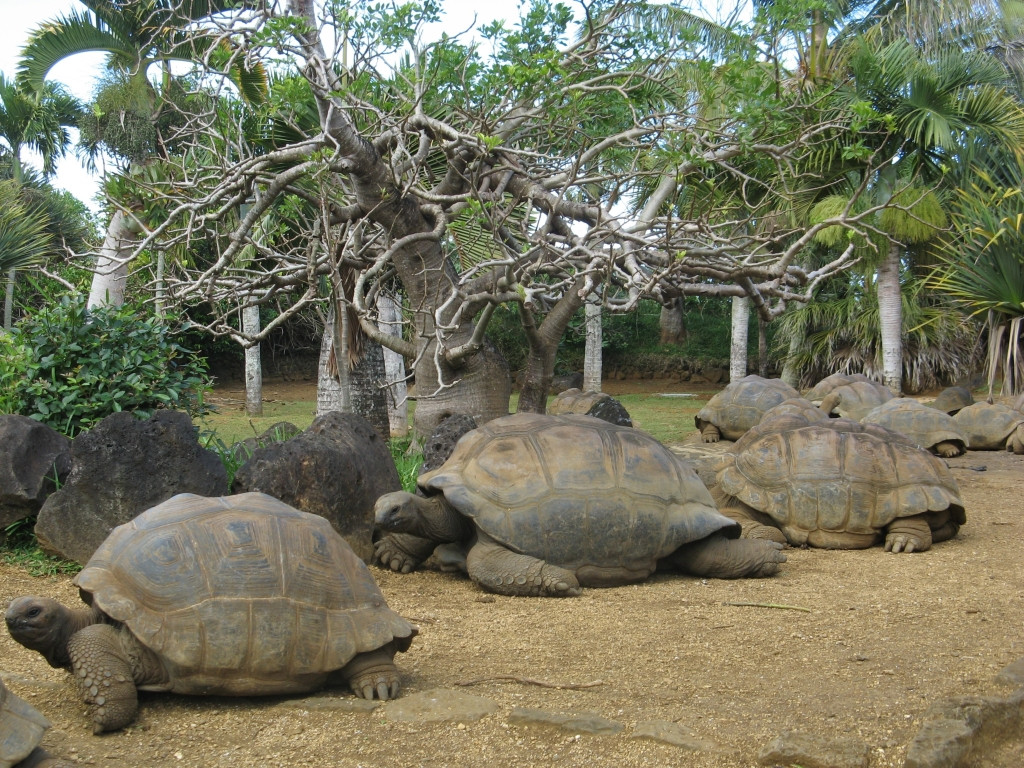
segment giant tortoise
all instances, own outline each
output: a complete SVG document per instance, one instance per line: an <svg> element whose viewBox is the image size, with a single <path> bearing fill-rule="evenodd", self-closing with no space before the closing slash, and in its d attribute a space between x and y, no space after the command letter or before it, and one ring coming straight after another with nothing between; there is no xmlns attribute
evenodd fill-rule
<svg viewBox="0 0 1024 768"><path fill-rule="evenodd" d="M953 418L956 424L965 436L968 450L1006 450L1018 454L1024 454L1024 413L1008 406L997 403L977 402L959 410Z"/></svg>
<svg viewBox="0 0 1024 768"><path fill-rule="evenodd" d="M122 728L135 718L138 689L193 694L241 696L302 693L319 688L335 676L348 683L358 697L396 697L400 683L393 655L408 648L417 628L389 609L369 570L325 518L300 511L260 492L217 498L180 494L114 529L74 580L89 608L72 610L49 598L29 596L13 599L4 617L14 640L43 654L51 666L73 671L98 732Z"/></svg>
<svg viewBox="0 0 1024 768"><path fill-rule="evenodd" d="M864 425L843 418L791 427L790 416L775 421L777 428L745 436L723 459L717 473L716 495L721 512L743 523L744 535L780 540L779 532L791 544L828 548L851 549L871 547L884 536L886 551L907 552L927 550L933 542L953 537L966 519L958 485L944 462L902 437L877 425Z"/></svg>
<svg viewBox="0 0 1024 768"><path fill-rule="evenodd" d="M765 412L786 399L799 397L799 391L780 379L768 379L755 375L750 375L729 384L722 390L714 395L695 416L695 425L701 433L704 442L717 442L721 439L735 440L760 421Z"/></svg>
<svg viewBox="0 0 1024 768"><path fill-rule="evenodd" d="M879 424L905 436L913 443L945 458L952 458L963 454L966 449L966 440L951 415L921 403L911 398L893 398L874 408L861 419L862 423Z"/></svg>
<svg viewBox="0 0 1024 768"><path fill-rule="evenodd" d="M6 688L4 682L0 679L0 768L70 768L72 763L53 757L40 746L44 732L50 727L49 721L29 704Z"/></svg>
<svg viewBox="0 0 1024 768"><path fill-rule="evenodd" d="M546 415L522 413L493 420L462 437L447 463L417 480L423 496L402 492L386 493L376 504L376 522L381 530L411 533L440 542L466 541L471 544L466 560L467 574L485 589L503 594L559 596L579 594L581 586L611 586L648 578L661 560L691 574L722 578L772 575L786 558L776 542L739 540L740 526L719 514L707 489L690 466L648 434L585 415Z"/></svg>
<svg viewBox="0 0 1024 768"><path fill-rule="evenodd" d="M871 410L893 398L891 391L883 384L869 380L858 380L840 385L831 390L821 401L819 406L821 410L828 414L858 421L864 418Z"/></svg>

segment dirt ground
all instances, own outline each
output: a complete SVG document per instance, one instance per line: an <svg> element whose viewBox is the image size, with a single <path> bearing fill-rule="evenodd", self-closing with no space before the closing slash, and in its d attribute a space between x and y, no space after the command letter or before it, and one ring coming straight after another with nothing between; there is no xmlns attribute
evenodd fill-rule
<svg viewBox="0 0 1024 768"><path fill-rule="evenodd" d="M444 688L491 699L498 710L473 723L395 721L386 705L369 712L354 707L351 693L332 689L305 699L207 699L143 693L138 722L123 732L93 737L68 676L0 633L0 672L10 688L40 709L54 723L43 742L52 752L89 765L120 766L473 766L685 766L725 768L757 765L757 753L781 732L793 730L836 738L855 738L871 747L870 767L899 766L929 704L945 697L1009 694L994 680L1000 669L1024 656L1024 491L1024 458L1000 452L973 452L948 461L961 488L969 519L958 536L924 553L892 555L877 549L845 552L792 548L779 576L760 580L717 581L665 574L631 587L586 590L582 597L566 599L511 598L487 595L463 577L431 571L402 575L373 569L390 606L421 627L411 649L397 659L404 681L403 696ZM620 735L593 735L509 721L514 708L540 709L555 714L593 713L625 725ZM50 594L74 605L79 598L67 579L35 579L12 567L0 565L0 604L23 593ZM631 735L637 723L664 720L686 728L707 747L697 752ZM1024 765L1024 745L1010 743L984 764L999 768Z"/></svg>

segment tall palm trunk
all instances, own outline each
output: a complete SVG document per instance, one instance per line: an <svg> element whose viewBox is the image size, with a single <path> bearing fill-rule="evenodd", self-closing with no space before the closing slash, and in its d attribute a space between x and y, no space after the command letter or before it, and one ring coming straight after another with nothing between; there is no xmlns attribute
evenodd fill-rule
<svg viewBox="0 0 1024 768"><path fill-rule="evenodd" d="M96 264L87 305L89 309L106 305L118 307L123 304L128 272L128 255L135 240L142 230L137 220L119 208L112 216Z"/></svg>
<svg viewBox="0 0 1024 768"><path fill-rule="evenodd" d="M601 391L602 383L602 315L601 304L595 300L588 300L584 306L586 338L583 377L583 390L596 392Z"/></svg>
<svg viewBox="0 0 1024 768"><path fill-rule="evenodd" d="M877 272L876 290L878 305L882 355L883 383L898 397L902 391L902 316L901 293L899 273L901 245L892 241Z"/></svg>
<svg viewBox="0 0 1024 768"><path fill-rule="evenodd" d="M749 326L750 300L744 296L733 296L732 302L730 365L730 382L738 381L747 375L748 355L747 357Z"/></svg>

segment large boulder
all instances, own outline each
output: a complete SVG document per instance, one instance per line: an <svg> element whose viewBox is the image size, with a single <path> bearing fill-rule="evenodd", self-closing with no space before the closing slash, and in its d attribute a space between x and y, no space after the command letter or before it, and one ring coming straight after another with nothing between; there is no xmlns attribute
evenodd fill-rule
<svg viewBox="0 0 1024 768"><path fill-rule="evenodd" d="M233 494L254 491L266 493L300 510L325 517L365 562L370 562L373 552L374 503L379 496L402 488L399 475L387 443L367 420L358 414L333 411L317 417L308 429L290 440L257 448L250 459L236 473L232 487Z"/></svg>
<svg viewBox="0 0 1024 768"><path fill-rule="evenodd" d="M43 423L21 415L3 414L0 418L0 538L3 529L15 522L36 515L49 495L65 482L71 469L71 440Z"/></svg>
<svg viewBox="0 0 1024 768"><path fill-rule="evenodd" d="M159 411L145 422L126 412L112 414L73 440L71 448L72 467L66 483L46 499L38 515L35 532L43 549L84 565L114 527L126 523L142 512L180 493L192 493L204 496L219 496L228 493L226 469L217 454L201 447L189 415L176 411Z"/></svg>
<svg viewBox="0 0 1024 768"><path fill-rule="evenodd" d="M552 415L571 414L578 414L589 415L619 426L633 426L631 418L624 406L617 400L604 392L584 391L578 388L571 388L560 393L547 407L547 412Z"/></svg>

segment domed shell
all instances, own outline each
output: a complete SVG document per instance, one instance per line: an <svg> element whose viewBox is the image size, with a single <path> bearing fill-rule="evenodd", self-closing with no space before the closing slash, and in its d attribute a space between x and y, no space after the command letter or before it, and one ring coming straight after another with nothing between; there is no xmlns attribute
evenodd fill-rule
<svg viewBox="0 0 1024 768"><path fill-rule="evenodd" d="M951 416L910 398L893 398L870 411L861 421L867 424L878 424L905 436L914 444L929 449L942 442L950 442L958 445L961 452L966 447L966 439Z"/></svg>
<svg viewBox="0 0 1024 768"><path fill-rule="evenodd" d="M959 386L952 386L942 390L938 396L930 403L928 403L929 406L944 412L951 416L963 408L975 403L972 393L967 387Z"/></svg>
<svg viewBox="0 0 1024 768"><path fill-rule="evenodd" d="M8 690L0 679L0 766L12 766L26 758L40 744L43 734L50 726L48 720L30 705L22 699Z"/></svg>
<svg viewBox="0 0 1024 768"><path fill-rule="evenodd" d="M883 403L893 398L891 391L880 383L868 380L859 380L839 385L823 397L821 405L822 409L840 417L860 421L872 410Z"/></svg>
<svg viewBox="0 0 1024 768"><path fill-rule="evenodd" d="M728 454L717 475L721 491L772 517L793 542L805 541L811 530L868 534L879 531L897 518L949 509L956 522L965 522L964 508L956 482L945 463L929 453L899 439L888 439L889 433L871 425L861 425L846 419L764 434L740 452Z"/></svg>
<svg viewBox="0 0 1024 768"><path fill-rule="evenodd" d="M962 409L953 416L954 421L967 440L967 447L971 450L1003 450L1009 437L1020 424L1024 423L1024 413L998 403L977 402Z"/></svg>
<svg viewBox="0 0 1024 768"><path fill-rule="evenodd" d="M327 674L343 666L358 653L377 649L394 640L401 651L407 648L416 629L389 609L369 570L324 517L299 511L261 492L216 498L182 494L146 511L128 523L114 529L74 581L106 615L125 623L138 640L161 656L170 674L173 692L202 694L275 693L309 690L322 684Z"/></svg>
<svg viewBox="0 0 1024 768"><path fill-rule="evenodd" d="M710 399L695 417L695 425L700 431L708 424L718 427L724 439L735 440L760 421L765 412L787 399L801 397L797 390L780 379L768 379L755 375L750 375L728 385Z"/></svg>
<svg viewBox="0 0 1024 768"><path fill-rule="evenodd" d="M805 393L804 397L814 403L818 403L828 394L837 387L847 384L859 381L871 381L864 373L845 373L837 372L825 377Z"/></svg>
<svg viewBox="0 0 1024 768"><path fill-rule="evenodd" d="M585 565L649 567L687 542L700 540L719 530L729 536L739 536L739 525L719 514L710 493L691 468L658 441L641 431L580 414L558 416L522 413L493 420L463 437L449 460L442 467L421 477L419 483L427 494L440 491L454 508L474 521L481 530L509 548L573 570Z"/></svg>

